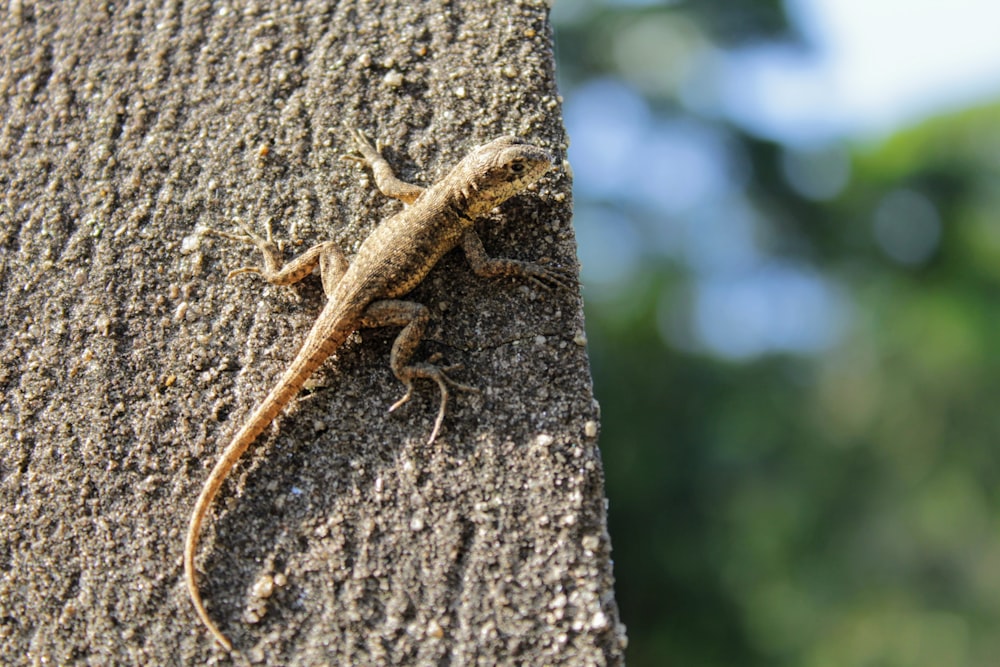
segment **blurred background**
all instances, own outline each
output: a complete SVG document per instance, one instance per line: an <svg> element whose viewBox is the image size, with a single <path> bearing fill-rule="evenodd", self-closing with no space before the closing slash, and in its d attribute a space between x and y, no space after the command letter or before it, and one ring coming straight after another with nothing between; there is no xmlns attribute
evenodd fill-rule
<svg viewBox="0 0 1000 667"><path fill-rule="evenodd" d="M1000 4L993 0L704 0L696 1L556 0L552 14L575 179L575 224L579 238L593 372L603 414L602 450L606 470L618 600L630 634L629 665L1000 666Z"/></svg>

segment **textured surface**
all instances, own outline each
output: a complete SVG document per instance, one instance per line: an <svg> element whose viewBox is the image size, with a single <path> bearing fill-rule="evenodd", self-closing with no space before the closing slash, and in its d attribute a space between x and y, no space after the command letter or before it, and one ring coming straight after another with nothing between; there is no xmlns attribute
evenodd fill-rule
<svg viewBox="0 0 1000 667"><path fill-rule="evenodd" d="M262 287L250 279L224 282L226 269L257 260L253 250L199 239L194 230L238 216L259 229L270 219L277 237L311 242L332 238L349 252L398 204L380 197L341 156L349 148L347 128L356 125L381 138L401 178L432 183L471 146L502 134L522 135L560 157L565 152L544 3L423 3L413 8L381 3L83 5L12 3L0 9L4 42L0 94L0 662L178 664L225 658L197 622L182 584L180 554L188 511L225 438L228 421L245 416L288 362L323 303L317 280L299 288ZM278 663L613 664L620 661L622 640L613 595L596 427L578 298L511 281L477 279L457 252L450 254L412 295L435 312L422 352L465 366L456 378L483 391L456 397L438 442L424 443L437 406L432 384L396 414L384 413L400 391L386 361L395 331L365 331L320 371L314 384L249 451L223 490L202 550L203 590L215 617L250 661ZM573 263L568 174L554 170L530 197L516 198L479 228L492 255Z"/></svg>

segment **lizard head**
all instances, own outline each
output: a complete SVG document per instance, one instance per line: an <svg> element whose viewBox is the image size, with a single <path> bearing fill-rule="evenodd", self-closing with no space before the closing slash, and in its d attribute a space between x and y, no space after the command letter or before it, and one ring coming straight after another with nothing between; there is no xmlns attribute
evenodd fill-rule
<svg viewBox="0 0 1000 667"><path fill-rule="evenodd" d="M552 159L549 154L537 147L514 137L501 137L474 149L456 166L455 171L461 174L461 182L465 183L461 193L467 214L473 218L486 213L512 196L517 194L536 181L552 167Z"/></svg>

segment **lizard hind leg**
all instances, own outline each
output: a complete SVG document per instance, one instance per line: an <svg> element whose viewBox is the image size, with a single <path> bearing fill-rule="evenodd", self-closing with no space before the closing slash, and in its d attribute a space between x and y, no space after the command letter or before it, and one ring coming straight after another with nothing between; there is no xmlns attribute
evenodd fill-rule
<svg viewBox="0 0 1000 667"><path fill-rule="evenodd" d="M446 373L458 366L443 368L431 362L409 363L412 356L424 333L430 314L426 306L418 303L398 300L380 300L369 304L361 320L361 326L367 328L390 326L403 326L402 330L394 341L390 356L390 366L396 376L406 387L405 395L390 407L390 413L409 401L413 393L413 383L415 379L428 379L437 382L441 395L438 412L428 443L433 442L439 433L446 411L450 387L464 391L478 391L474 388L454 381Z"/></svg>

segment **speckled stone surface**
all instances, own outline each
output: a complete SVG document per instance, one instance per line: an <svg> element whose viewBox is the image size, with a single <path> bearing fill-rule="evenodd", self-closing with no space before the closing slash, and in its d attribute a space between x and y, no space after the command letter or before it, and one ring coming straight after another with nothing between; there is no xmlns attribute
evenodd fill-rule
<svg viewBox="0 0 1000 667"><path fill-rule="evenodd" d="M426 444L438 397L431 382L402 410L385 413L402 392L387 363L395 331L370 330L353 337L243 459L214 506L200 549L201 587L210 612L241 653L231 657L214 644L194 614L183 583L180 555L190 508L218 452L289 361L323 304L318 278L296 288L268 287L251 275L225 281L227 270L259 260L253 249L197 233L204 226L226 228L235 217L286 240L286 256L319 240L334 239L349 253L398 203L380 196L358 166L339 159L350 147L347 128L359 127L386 144L385 154L401 177L423 185L435 181L472 146L506 133L519 135L566 157L545 2L38 3L13 0L0 12L0 404L0 663L9 664L177 665L231 661L259 664L620 665L626 641L615 603L598 436L579 297L511 280L482 281L473 275L459 251L447 256L411 296L431 307L435 316L419 353L464 366L454 377L481 390L456 396L438 441ZM478 227L491 255L575 265L569 170L564 163L531 192L509 202Z"/></svg>

